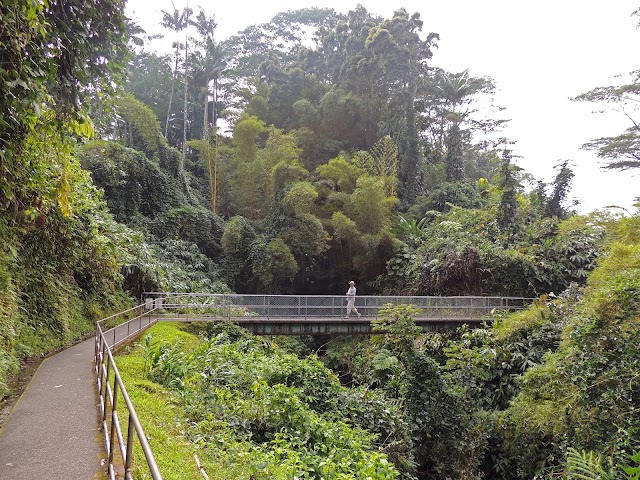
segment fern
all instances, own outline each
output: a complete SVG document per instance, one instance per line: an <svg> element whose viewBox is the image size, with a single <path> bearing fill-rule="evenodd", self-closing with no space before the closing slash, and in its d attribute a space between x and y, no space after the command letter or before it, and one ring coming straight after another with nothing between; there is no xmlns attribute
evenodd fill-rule
<svg viewBox="0 0 640 480"><path fill-rule="evenodd" d="M373 358L372 363L373 369L376 371L385 371L390 369L398 364L398 359L387 350L385 349L380 349Z"/></svg>
<svg viewBox="0 0 640 480"><path fill-rule="evenodd" d="M640 452L638 452L629 458L634 462L635 466L631 466L623 467L624 472L628 475L629 480L640 480Z"/></svg>
<svg viewBox="0 0 640 480"><path fill-rule="evenodd" d="M610 472L606 471L602 464L603 462L601 455L586 451L579 452L573 448L569 448L567 455L567 459L566 480L614 480L614 475Z"/></svg>

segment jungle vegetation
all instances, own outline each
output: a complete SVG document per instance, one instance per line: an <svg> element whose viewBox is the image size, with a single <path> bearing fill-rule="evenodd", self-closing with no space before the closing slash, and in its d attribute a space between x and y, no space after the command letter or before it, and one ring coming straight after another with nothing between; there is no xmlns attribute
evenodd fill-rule
<svg viewBox="0 0 640 480"><path fill-rule="evenodd" d="M410 305L388 310L382 327L391 332L364 341L336 340L320 358L309 341L289 342L255 338L232 326L157 329L121 363L154 433L172 447L160 455L168 469L196 451L225 478L613 478L639 478L638 233L638 214L620 218L604 211L578 216L566 202L573 176L569 159L559 161L548 184L519 169L514 141L499 136L507 112L491 102L496 86L492 78L437 67L438 34L425 32L421 15L399 8L389 19L372 15L362 5L345 14L327 8L286 12L223 41L216 39L216 19L203 10L166 11L162 24L171 38L180 38L166 54L146 50L148 35L124 16L122 0L5 1L0 6L0 397L22 360L52 352L92 333L94 321L135 302L143 290L339 294L350 279L358 279L359 295L514 295L540 298L530 310L511 316L497 316L490 327L429 336L416 334ZM636 123L621 135L588 142L612 168L637 168ZM626 86L595 88L575 100L630 104L639 90L637 73Z"/></svg>

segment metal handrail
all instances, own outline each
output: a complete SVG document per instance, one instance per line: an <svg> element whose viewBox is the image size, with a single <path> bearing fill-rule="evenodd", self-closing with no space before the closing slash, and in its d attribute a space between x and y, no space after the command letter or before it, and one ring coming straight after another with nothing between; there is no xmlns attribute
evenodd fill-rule
<svg viewBox="0 0 640 480"><path fill-rule="evenodd" d="M320 318L342 317L345 312L345 296L331 295L271 295L249 294L168 293L154 292L145 292L142 297L145 307L164 311L184 309L189 310L214 310L217 317L236 320L240 317L283 318L293 317L300 318ZM363 316L370 318L377 318L379 309L388 303L395 304L411 304L422 310L420 320L454 318L471 314L475 317L488 316L495 310L515 310L527 308L535 299L525 297L453 296L449 297L431 296L359 296L356 300L356 306Z"/></svg>
<svg viewBox="0 0 640 480"><path fill-rule="evenodd" d="M162 480L162 476L159 470L146 436L121 378L112 353L117 347L137 336L156 321L152 319L151 314L153 310L144 311L144 305L139 305L96 322L95 353L97 384L100 400L101 419L108 459L107 472L110 480L115 480L117 476L116 470L123 468L125 480L132 480L134 432L138 440L144 454L151 477L155 480ZM127 437L125 442L120 424L117 406L118 402L118 389L125 404L128 415ZM122 461L116 465L115 452L116 444ZM111 323L115 324L109 330L103 331L103 326ZM117 320L123 316L128 319L120 324ZM113 386L108 382L112 376Z"/></svg>

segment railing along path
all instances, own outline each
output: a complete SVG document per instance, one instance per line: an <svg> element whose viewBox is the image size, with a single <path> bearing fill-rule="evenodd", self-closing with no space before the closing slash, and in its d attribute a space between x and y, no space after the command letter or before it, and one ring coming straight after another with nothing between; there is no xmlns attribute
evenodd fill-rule
<svg viewBox="0 0 640 480"><path fill-rule="evenodd" d="M109 480L114 480L124 474L125 480L132 480L133 454L134 438L137 438L146 459L150 475L155 480L161 480L162 478L146 436L121 378L113 356L114 350L130 341L155 322L152 318L153 310L145 310L143 304L102 320L96 323L95 353L97 384L99 394L102 429L104 435L107 457L107 472ZM126 439L123 435L118 412L119 393L125 404L125 412L128 418L127 422Z"/></svg>
<svg viewBox="0 0 640 480"><path fill-rule="evenodd" d="M158 321L231 321L261 334L372 333L371 321L379 317L380 308L386 305L413 305L421 311L413 320L427 330L452 328L463 323L481 322L489 319L495 310L516 310L526 308L533 299L518 297L434 297L362 296L356 298L356 307L363 318L343 318L346 313L346 296L331 296L257 295L149 292L144 294L140 305L96 322L95 352L97 383L100 399L101 419L108 459L107 473L110 480L118 478L133 479L133 449L135 440L139 443L146 460L149 475L155 480L162 478L147 439L114 361L113 352L141 335L143 331ZM126 432L121 430L119 411L128 418ZM125 408L118 410L119 399L124 400ZM317 325L325 325L324 330Z"/></svg>

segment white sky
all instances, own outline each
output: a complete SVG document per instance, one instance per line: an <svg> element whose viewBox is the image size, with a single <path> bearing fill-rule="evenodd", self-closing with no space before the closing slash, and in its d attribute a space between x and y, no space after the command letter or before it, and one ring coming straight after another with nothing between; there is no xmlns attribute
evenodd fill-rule
<svg viewBox="0 0 640 480"><path fill-rule="evenodd" d="M616 83L615 76L640 68L635 52L640 35L630 14L639 6L636 0L538 0L534 2L519 0L314 0L276 0L220 2L190 0L188 6L197 11L200 6L217 18L219 39L224 39L251 25L268 22L278 12L310 7L328 7L345 14L360 3L371 13L390 18L394 10L404 8L411 14L418 11L424 24L423 33L435 32L440 34L439 48L435 50L431 64L452 72L469 69L472 76L492 76L498 88L496 103L506 108L503 117L511 119L503 134L517 143L512 148L517 164L539 179L549 182L555 175L553 168L560 160L570 159L576 175L569 198L581 200L578 210L582 213L614 204L633 212L633 199L640 194L639 173L602 171L596 154L580 150L581 145L594 138L621 133L629 124L618 114L593 114L596 105L572 102L568 99L595 87ZM172 0L128 0L127 13L149 33L159 31L160 10L173 11ZM174 0L175 7L181 9L187 5L187 0Z"/></svg>

